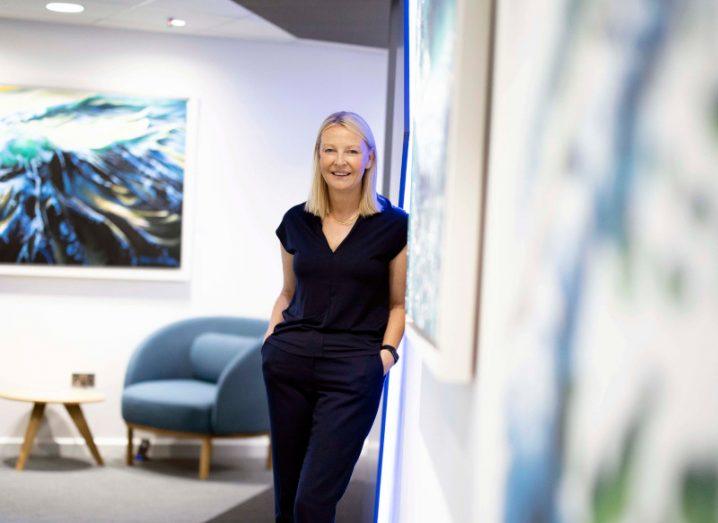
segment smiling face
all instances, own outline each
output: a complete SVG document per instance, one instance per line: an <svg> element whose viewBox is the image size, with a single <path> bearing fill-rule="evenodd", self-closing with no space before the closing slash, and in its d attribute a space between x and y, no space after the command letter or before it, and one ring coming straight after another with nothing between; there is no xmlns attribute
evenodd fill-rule
<svg viewBox="0 0 718 523"><path fill-rule="evenodd" d="M319 166L322 177L327 184L330 190L341 191L357 191L361 192L361 185L365 171L371 168L374 159L362 136L340 125L330 125L321 134L319 149Z"/></svg>

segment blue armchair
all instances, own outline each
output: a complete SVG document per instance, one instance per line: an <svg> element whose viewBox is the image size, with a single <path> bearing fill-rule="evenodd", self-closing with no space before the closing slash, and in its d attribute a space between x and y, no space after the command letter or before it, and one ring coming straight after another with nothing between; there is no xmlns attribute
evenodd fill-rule
<svg viewBox="0 0 718 523"><path fill-rule="evenodd" d="M128 465L133 465L133 429L146 430L177 437L199 438L202 442L199 472L200 479L207 479L209 472L213 438L246 437L269 433L269 420L266 394L262 377L260 348L269 322L261 320L229 317L201 317L184 320L165 326L148 337L134 352L127 367L121 404L123 418L127 424L128 436L126 461ZM267 467L271 467L271 447L267 456Z"/></svg>

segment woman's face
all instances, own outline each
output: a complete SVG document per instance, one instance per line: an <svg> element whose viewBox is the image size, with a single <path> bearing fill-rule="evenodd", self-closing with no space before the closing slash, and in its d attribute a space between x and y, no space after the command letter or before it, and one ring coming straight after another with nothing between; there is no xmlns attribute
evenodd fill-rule
<svg viewBox="0 0 718 523"><path fill-rule="evenodd" d="M372 166L374 159L361 136L340 125L332 125L324 130L321 135L319 151L319 164L322 177L331 189L339 191L361 191L362 178L365 170Z"/></svg>

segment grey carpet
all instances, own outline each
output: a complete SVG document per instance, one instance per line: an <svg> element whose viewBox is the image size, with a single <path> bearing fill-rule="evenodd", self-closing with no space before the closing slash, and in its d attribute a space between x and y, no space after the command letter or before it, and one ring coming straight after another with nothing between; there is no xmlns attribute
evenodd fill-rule
<svg viewBox="0 0 718 523"><path fill-rule="evenodd" d="M271 523L273 519L272 473L264 468L264 459L246 459L230 464L213 463L209 480L197 480L198 460L176 458L156 459L128 468L121 459L107 459L105 467L97 467L90 461L58 456L46 457L31 455L23 472L14 471L15 458L6 458L0 462L0 523L58 522L104 522ZM372 522L376 461L368 456L357 465L348 490L338 506L337 523L367 523Z"/></svg>

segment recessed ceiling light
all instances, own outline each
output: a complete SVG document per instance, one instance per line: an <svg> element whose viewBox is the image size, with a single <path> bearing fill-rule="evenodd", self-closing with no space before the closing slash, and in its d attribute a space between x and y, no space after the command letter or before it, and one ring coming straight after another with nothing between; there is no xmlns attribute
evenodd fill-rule
<svg viewBox="0 0 718 523"><path fill-rule="evenodd" d="M186 25L186 21L182 19L176 19L171 17L167 19L167 25L171 27L185 27Z"/></svg>
<svg viewBox="0 0 718 523"><path fill-rule="evenodd" d="M51 3L46 4L46 9L54 12L65 13L79 13L84 11L84 6L74 3L51 2Z"/></svg>

